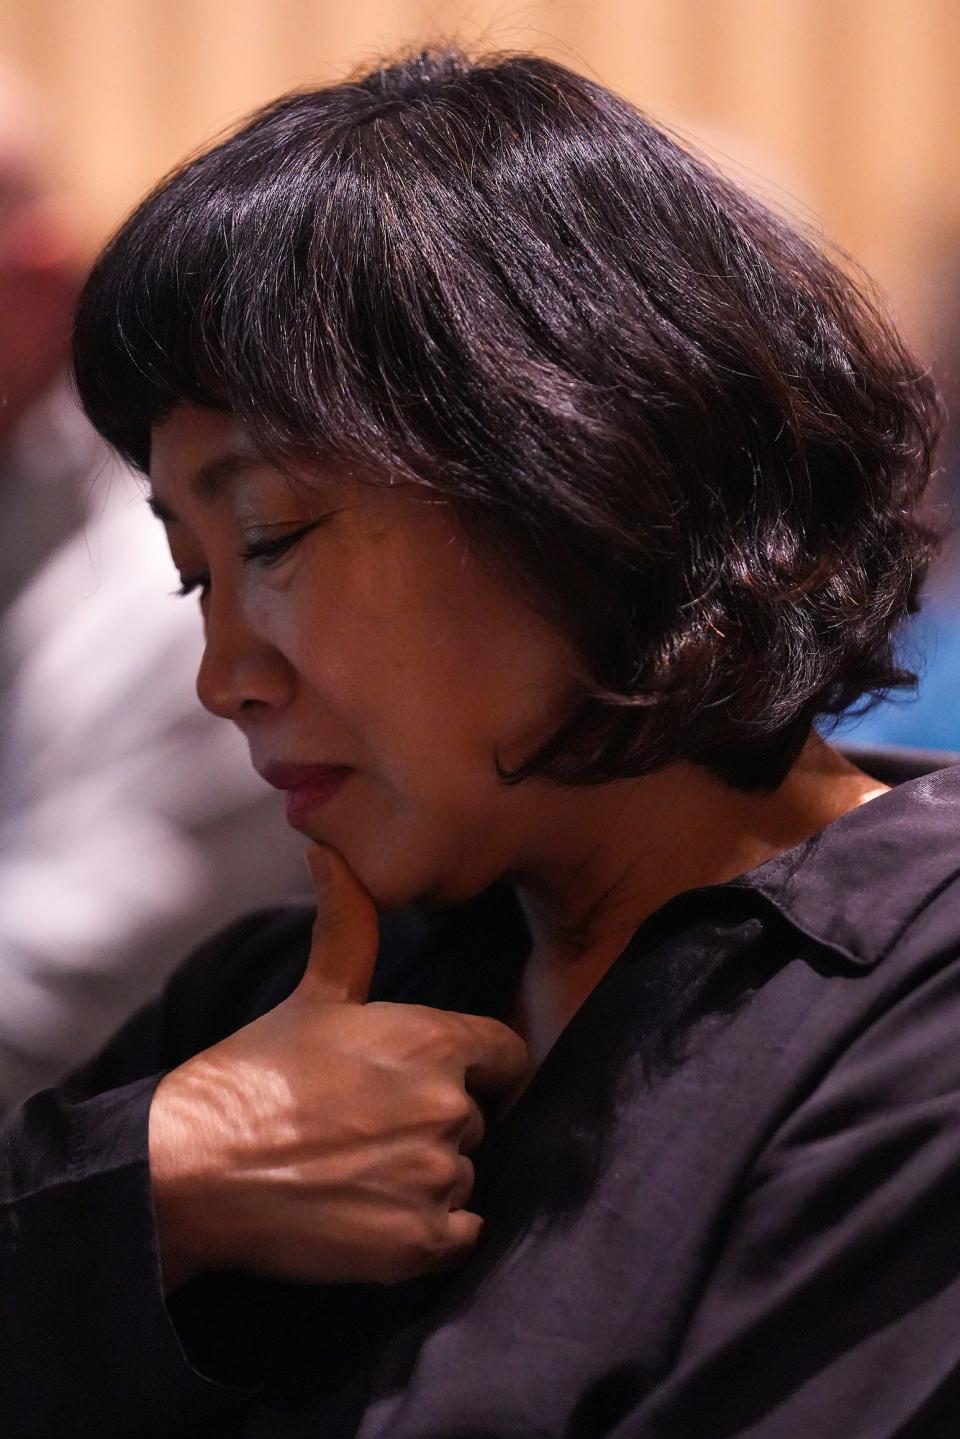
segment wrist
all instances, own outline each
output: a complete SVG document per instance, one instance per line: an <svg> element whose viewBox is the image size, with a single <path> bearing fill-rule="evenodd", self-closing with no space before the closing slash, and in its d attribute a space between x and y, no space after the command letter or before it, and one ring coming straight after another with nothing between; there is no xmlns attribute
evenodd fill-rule
<svg viewBox="0 0 960 1439"><path fill-rule="evenodd" d="M215 1249L216 1233L209 1216L217 1211L216 1178L222 1171L214 1154L212 1128L196 1095L191 1095L178 1069L163 1077L155 1092L149 1114L148 1147L155 1228L163 1288L168 1294L181 1287L198 1273L223 1265Z"/></svg>

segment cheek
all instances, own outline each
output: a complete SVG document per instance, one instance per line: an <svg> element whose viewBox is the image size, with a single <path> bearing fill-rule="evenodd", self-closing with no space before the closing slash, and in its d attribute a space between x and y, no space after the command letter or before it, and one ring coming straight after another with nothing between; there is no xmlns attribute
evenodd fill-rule
<svg viewBox="0 0 960 1439"><path fill-rule="evenodd" d="M572 665L565 645L532 626L513 622L498 629L488 622L477 625L472 616L468 622L452 625L439 643L435 634L404 637L409 643L395 645L381 660L378 675L368 685L360 682L355 690L356 712L364 714L367 735L375 736L379 754L405 796L441 813L499 811L507 797L521 792L505 788L497 773L497 760L508 769L518 764L550 735L569 709L574 690Z"/></svg>
<svg viewBox="0 0 960 1439"><path fill-rule="evenodd" d="M342 744L394 807L451 817L462 810L477 813L498 806L506 792L496 773L496 758L510 768L547 737L568 708L575 686L576 663L568 643L479 564L449 520L436 512L413 523L364 532L362 545L330 544L323 549L323 565L302 574L292 589L276 600L269 627L300 677L313 715L311 725Z"/></svg>

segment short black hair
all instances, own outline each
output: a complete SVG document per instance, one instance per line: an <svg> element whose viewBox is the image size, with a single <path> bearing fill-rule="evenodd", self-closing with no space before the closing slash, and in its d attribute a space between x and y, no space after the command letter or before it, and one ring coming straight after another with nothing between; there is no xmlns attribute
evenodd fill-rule
<svg viewBox="0 0 960 1439"><path fill-rule="evenodd" d="M96 428L137 467L148 468L151 427L183 404L238 416L267 455L424 484L448 500L477 544L576 645L585 665L582 692L558 732L506 778L590 784L642 774L681 759L703 764L739 788L774 788L787 772L816 719L915 680L896 663L892 631L915 606L932 539L917 515L939 417L935 386L907 352L865 284L803 234L602 86L542 57L433 50L398 59L337 85L287 94L171 174L138 207L97 259L78 306L74 355L79 397Z"/></svg>

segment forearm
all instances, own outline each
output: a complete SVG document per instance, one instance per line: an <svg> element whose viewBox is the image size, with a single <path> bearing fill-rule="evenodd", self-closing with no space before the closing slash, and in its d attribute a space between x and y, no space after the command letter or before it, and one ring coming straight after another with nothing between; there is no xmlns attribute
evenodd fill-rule
<svg viewBox="0 0 960 1439"><path fill-rule="evenodd" d="M147 1115L156 1080L152 1077L87 1100L62 1089L42 1092L8 1117L0 1133L0 1312L7 1345L0 1372L0 1413L5 1439L34 1439L41 1434L73 1439L81 1414L86 1431L105 1439L133 1434L151 1439L177 1434L182 1424L231 1407L240 1396L197 1373L184 1352L163 1301L154 1233L146 1152Z"/></svg>

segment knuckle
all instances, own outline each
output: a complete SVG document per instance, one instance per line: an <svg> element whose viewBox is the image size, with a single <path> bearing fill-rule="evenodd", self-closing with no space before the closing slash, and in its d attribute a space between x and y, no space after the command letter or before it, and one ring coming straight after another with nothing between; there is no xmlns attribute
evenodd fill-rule
<svg viewBox="0 0 960 1439"><path fill-rule="evenodd" d="M473 1018L473 1022L490 1044L511 1053L525 1053L525 1046L523 1041L514 1029L501 1021L490 1017L480 1016Z"/></svg>
<svg viewBox="0 0 960 1439"><path fill-rule="evenodd" d="M442 1263L448 1258L452 1249L448 1211L432 1216L426 1225L422 1240L423 1265L429 1268Z"/></svg>
<svg viewBox="0 0 960 1439"><path fill-rule="evenodd" d="M424 1151L419 1166L419 1172L423 1188L429 1193L444 1193L450 1190L456 1182L458 1174L457 1159L451 1151L438 1147L430 1146Z"/></svg>
<svg viewBox="0 0 960 1439"><path fill-rule="evenodd" d="M465 1155L473 1153L479 1149L484 1140L485 1130L482 1118L477 1118L467 1126L462 1135L459 1146L460 1152Z"/></svg>
<svg viewBox="0 0 960 1439"><path fill-rule="evenodd" d="M423 1029L423 1038L429 1049L445 1059L456 1048L456 1026L452 1021L455 1017L445 1013L430 1011L424 1020Z"/></svg>
<svg viewBox="0 0 960 1439"><path fill-rule="evenodd" d="M447 1222L445 1216L423 1214L409 1225L403 1237L398 1243L390 1263L398 1279L415 1277L431 1270L446 1259L451 1248Z"/></svg>
<svg viewBox="0 0 960 1439"><path fill-rule="evenodd" d="M502 1057L505 1064L510 1067L523 1068L527 1062L528 1052L525 1043L515 1031L504 1025L493 1021L488 1032L488 1039L491 1045Z"/></svg>
<svg viewBox="0 0 960 1439"><path fill-rule="evenodd" d="M483 1229L483 1221L479 1215L470 1211L464 1207L451 1217L451 1246L459 1250L472 1247L477 1241Z"/></svg>
<svg viewBox="0 0 960 1439"><path fill-rule="evenodd" d="M459 1130L467 1126L472 1116L472 1106L465 1090L454 1084L437 1086L431 1097L432 1116L435 1123L447 1130Z"/></svg>
<svg viewBox="0 0 960 1439"><path fill-rule="evenodd" d="M438 1059L446 1056L451 1049L449 1016L425 1007L406 1005L402 1006L402 1015L396 1015L401 1006L383 1006L387 1012L384 1016L390 1026L390 1035L393 1046L406 1062L412 1059L419 1065L435 1065Z"/></svg>
<svg viewBox="0 0 960 1439"><path fill-rule="evenodd" d="M473 1191L475 1183L475 1173L472 1164L467 1159L462 1159L457 1168L457 1178L451 1194L451 1208L463 1208Z"/></svg>
<svg viewBox="0 0 960 1439"><path fill-rule="evenodd" d="M459 1046L459 1033L458 1016L439 1009L420 1009L417 1013L417 1041L420 1047L431 1058L448 1059Z"/></svg>

